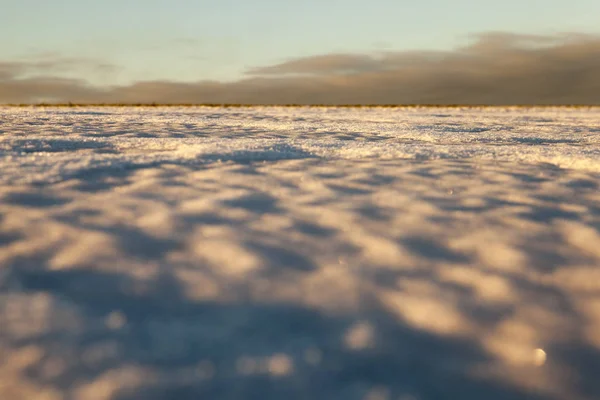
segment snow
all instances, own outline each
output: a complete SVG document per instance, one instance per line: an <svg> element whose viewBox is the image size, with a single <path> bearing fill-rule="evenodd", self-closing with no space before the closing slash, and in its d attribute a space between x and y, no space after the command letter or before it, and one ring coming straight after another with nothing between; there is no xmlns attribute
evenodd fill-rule
<svg viewBox="0 0 600 400"><path fill-rule="evenodd" d="M4 108L0 108L0 399L341 399L421 400L454 399L595 399L600 397L600 220L600 109L565 108L200 108Z"/></svg>

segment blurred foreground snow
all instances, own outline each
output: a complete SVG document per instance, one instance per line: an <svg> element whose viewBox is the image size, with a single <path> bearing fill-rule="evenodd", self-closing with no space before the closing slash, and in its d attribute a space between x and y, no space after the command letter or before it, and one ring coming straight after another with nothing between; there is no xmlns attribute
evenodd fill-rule
<svg viewBox="0 0 600 400"><path fill-rule="evenodd" d="M600 211L600 109L310 109L126 108L68 109L0 108L0 399L360 399L377 400L498 399L600 399Z"/></svg>

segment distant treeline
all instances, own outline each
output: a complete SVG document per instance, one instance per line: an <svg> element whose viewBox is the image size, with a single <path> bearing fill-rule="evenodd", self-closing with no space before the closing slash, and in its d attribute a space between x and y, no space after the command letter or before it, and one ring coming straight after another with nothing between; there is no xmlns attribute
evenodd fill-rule
<svg viewBox="0 0 600 400"><path fill-rule="evenodd" d="M600 107L600 104L596 105L570 104L513 104L499 105L477 104L338 104L340 105L332 104L238 104L228 103L224 104L212 103L115 103L29 103L27 104L5 104L0 106L13 107L202 107L225 108L245 108L262 107L317 108L508 108L541 108L595 108Z"/></svg>

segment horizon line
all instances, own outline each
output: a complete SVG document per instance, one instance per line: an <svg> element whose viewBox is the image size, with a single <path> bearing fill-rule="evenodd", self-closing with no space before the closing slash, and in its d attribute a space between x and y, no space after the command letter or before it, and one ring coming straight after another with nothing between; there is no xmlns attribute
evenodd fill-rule
<svg viewBox="0 0 600 400"><path fill-rule="evenodd" d="M429 104L425 103L389 104L299 104L293 103L289 104L231 103L159 103L155 102L141 103L73 103L69 102L63 103L50 103L42 102L40 103L8 103L0 104L0 107L12 107L16 108L35 107L51 107L66 108L89 107L191 107L230 108L276 107L299 108L308 108L312 107L325 108L505 108L509 107L520 108L599 108L600 104L537 104L533 103L529 104L467 104L455 103L447 104L435 103Z"/></svg>

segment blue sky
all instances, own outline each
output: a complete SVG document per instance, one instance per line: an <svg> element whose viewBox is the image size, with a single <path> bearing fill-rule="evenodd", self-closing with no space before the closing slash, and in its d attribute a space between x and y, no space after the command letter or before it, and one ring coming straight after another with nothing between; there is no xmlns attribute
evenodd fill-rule
<svg viewBox="0 0 600 400"><path fill-rule="evenodd" d="M186 81L239 79L247 68L274 64L295 58L319 54L417 49L450 49L468 42L469 34L490 31L545 34L563 32L599 33L600 0L506 0L500 1L478 0L411 0L302 0L111 0L97 1L53 0L0 0L2 4L0 16L0 61L33 60L54 58L89 59L89 63L54 71L54 75L84 78L98 84L125 84L140 80L167 80ZM93 62L109 64L115 68L93 68Z"/></svg>

